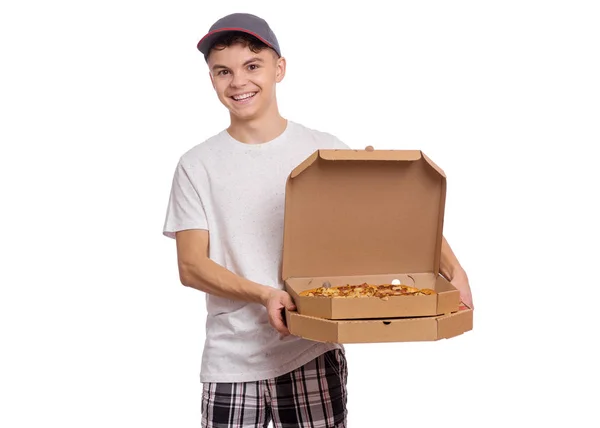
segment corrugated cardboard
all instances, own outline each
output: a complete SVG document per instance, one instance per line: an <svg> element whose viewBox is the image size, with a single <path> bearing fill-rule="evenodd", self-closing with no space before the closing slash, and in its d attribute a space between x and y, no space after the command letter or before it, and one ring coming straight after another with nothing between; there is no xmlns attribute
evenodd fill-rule
<svg viewBox="0 0 600 428"><path fill-rule="evenodd" d="M355 343L399 342L418 341L433 341L441 339L454 337L472 329L473 323L473 310L462 305L459 311L446 315L430 317L408 318L398 318L338 321L304 315L294 312L286 311L286 322L291 334L320 342L329 342L346 344Z"/></svg>
<svg viewBox="0 0 600 428"><path fill-rule="evenodd" d="M460 300L459 292L439 274L446 187L445 173L420 151L410 150L318 150L291 172L286 183L284 238L282 276L287 290L293 297L299 314L330 319L355 319L397 317L430 316L457 312ZM431 296L404 296L392 297L385 301L379 298L335 299L299 296L300 291L321 286L325 280L334 285L369 283L389 283L393 279L400 279L402 283L422 288L434 288L439 294Z"/></svg>
<svg viewBox="0 0 600 428"><path fill-rule="evenodd" d="M459 293L446 279L439 275L421 273L417 274L377 275L333 277L299 278L287 279L288 291L292 297L300 314L310 315L330 319L350 319L379 318L403 316L430 316L450 313L457 310L460 298ZM351 284L360 284L365 282L371 284L389 284L396 278L403 284L423 288L430 288L436 291L438 295L418 296L394 296L384 300L380 298L329 298L300 296L299 293L305 290L321 286L326 280L333 286Z"/></svg>

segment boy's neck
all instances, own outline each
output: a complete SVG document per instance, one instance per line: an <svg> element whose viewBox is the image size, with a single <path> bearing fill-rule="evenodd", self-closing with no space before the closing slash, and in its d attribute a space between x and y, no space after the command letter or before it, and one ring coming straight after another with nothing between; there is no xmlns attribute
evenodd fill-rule
<svg viewBox="0 0 600 428"><path fill-rule="evenodd" d="M235 120L232 118L230 126L227 130L230 135L237 140L243 143L252 144L261 144L273 140L284 132L287 126L287 120L278 113L246 121Z"/></svg>

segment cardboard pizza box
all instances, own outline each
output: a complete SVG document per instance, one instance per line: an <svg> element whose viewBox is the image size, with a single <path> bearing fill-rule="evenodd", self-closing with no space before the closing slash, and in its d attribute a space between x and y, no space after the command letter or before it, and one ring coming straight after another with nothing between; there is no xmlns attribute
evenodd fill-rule
<svg viewBox="0 0 600 428"><path fill-rule="evenodd" d="M297 314L293 314L292 323L303 318L299 315L336 320L436 316L458 311L460 300L459 291L439 274L446 189L446 178L444 172L422 152L417 150L318 150L293 170L288 177L286 185L282 277L286 288L296 303ZM366 283L375 284L390 283L395 279L411 287L436 289L436 295L390 297L386 300L377 297L345 298L304 297L299 295L305 289L321 287L326 280L333 286Z"/></svg>
<svg viewBox="0 0 600 428"><path fill-rule="evenodd" d="M472 329L473 323L473 310L461 304L458 311L450 314L430 317L374 319L362 320L331 320L299 314L296 310L292 312L286 311L286 323L291 334L315 341L346 344L359 343L367 343L429 341L452 338Z"/></svg>

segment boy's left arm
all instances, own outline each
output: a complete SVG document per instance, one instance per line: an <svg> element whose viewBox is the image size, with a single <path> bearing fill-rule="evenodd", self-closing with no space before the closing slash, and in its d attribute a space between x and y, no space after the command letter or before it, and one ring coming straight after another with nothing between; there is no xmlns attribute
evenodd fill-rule
<svg viewBox="0 0 600 428"><path fill-rule="evenodd" d="M473 308L473 304L471 291L467 274L460 264L456 256L449 245L445 237L443 237L441 253L440 270L441 274L455 286L460 292L461 299L468 307Z"/></svg>

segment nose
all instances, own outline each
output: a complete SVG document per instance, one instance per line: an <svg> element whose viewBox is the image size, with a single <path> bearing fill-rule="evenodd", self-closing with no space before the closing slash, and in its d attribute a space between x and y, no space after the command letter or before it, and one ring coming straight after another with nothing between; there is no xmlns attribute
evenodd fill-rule
<svg viewBox="0 0 600 428"><path fill-rule="evenodd" d="M235 73L232 78L230 84L231 87L237 88L245 86L248 80L247 76L243 73Z"/></svg>

